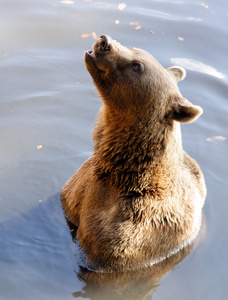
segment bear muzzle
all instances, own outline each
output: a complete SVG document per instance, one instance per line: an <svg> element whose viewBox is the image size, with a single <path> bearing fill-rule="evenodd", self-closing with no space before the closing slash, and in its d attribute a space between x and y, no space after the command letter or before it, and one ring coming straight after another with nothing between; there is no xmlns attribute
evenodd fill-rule
<svg viewBox="0 0 228 300"><path fill-rule="evenodd" d="M110 52L112 44L112 40L111 37L110 37L106 35L102 35L100 38L100 39L96 44L96 45L100 51L101 52L106 52L104 53Z"/></svg>
<svg viewBox="0 0 228 300"><path fill-rule="evenodd" d="M93 50L88 50L87 53L90 56L94 58L96 57L96 54L101 53L106 53L110 52L110 51L112 47L112 41L111 37L110 37L106 35L102 35L99 40L95 43L94 48Z"/></svg>

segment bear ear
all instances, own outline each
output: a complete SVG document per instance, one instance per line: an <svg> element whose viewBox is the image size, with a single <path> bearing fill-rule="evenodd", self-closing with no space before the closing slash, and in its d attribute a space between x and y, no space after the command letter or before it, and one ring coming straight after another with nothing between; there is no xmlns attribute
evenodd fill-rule
<svg viewBox="0 0 228 300"><path fill-rule="evenodd" d="M174 66L167 69L167 70L169 74L173 77L174 77L174 78L177 82L183 80L186 76L186 72L184 68L178 66Z"/></svg>
<svg viewBox="0 0 228 300"><path fill-rule="evenodd" d="M172 107L172 113L171 111L172 119L182 123L190 123L194 121L203 113L203 109L199 106L196 106L194 105L186 99L184 98L177 98L179 99L175 99L175 101Z"/></svg>

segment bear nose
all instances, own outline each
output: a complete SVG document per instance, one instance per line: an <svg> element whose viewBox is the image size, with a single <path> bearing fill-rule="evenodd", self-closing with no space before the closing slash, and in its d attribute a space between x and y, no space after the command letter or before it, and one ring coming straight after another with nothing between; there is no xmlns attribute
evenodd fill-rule
<svg viewBox="0 0 228 300"><path fill-rule="evenodd" d="M100 51L103 52L110 52L112 41L110 37L106 35L102 35L101 37L100 35Z"/></svg>

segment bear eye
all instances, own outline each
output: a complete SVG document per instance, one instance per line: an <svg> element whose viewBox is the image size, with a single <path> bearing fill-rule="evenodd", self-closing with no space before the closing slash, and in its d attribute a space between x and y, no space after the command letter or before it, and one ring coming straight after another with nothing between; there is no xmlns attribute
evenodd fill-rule
<svg viewBox="0 0 228 300"><path fill-rule="evenodd" d="M141 70L141 66L140 63L134 62L132 63L132 67L135 72L139 72Z"/></svg>

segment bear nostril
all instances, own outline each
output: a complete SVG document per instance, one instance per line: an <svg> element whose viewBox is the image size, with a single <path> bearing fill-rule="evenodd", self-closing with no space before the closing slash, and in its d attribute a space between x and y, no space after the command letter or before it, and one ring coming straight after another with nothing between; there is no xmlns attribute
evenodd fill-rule
<svg viewBox="0 0 228 300"><path fill-rule="evenodd" d="M100 38L100 51L103 52L110 52L111 46L111 40L108 36L104 35L103 34Z"/></svg>
<svg viewBox="0 0 228 300"><path fill-rule="evenodd" d="M103 41L101 41L100 45L100 49L102 52L105 51L106 45L107 44Z"/></svg>

